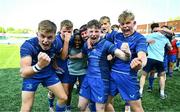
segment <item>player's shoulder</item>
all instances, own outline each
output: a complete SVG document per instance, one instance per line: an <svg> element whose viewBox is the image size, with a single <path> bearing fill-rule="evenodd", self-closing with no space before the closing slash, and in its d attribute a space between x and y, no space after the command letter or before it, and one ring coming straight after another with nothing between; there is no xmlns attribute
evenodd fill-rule
<svg viewBox="0 0 180 112"><path fill-rule="evenodd" d="M25 41L21 46L22 47L28 47L28 46L32 47L36 46L36 45L38 42L38 38L36 37L32 37L34 38L31 38Z"/></svg>

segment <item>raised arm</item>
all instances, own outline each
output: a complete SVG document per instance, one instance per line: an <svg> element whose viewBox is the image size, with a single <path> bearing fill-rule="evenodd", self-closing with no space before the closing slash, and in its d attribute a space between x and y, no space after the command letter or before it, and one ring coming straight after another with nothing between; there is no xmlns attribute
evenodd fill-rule
<svg viewBox="0 0 180 112"><path fill-rule="evenodd" d="M45 53L40 52L38 56L38 61L35 65L31 66L32 62L32 57L30 56L26 56L21 58L20 63L20 71L21 77L26 78L31 76L38 72L40 72L45 66L46 68L47 64L48 66L51 60L47 54Z"/></svg>
<svg viewBox="0 0 180 112"><path fill-rule="evenodd" d="M62 60L63 60L67 59L69 46L69 42L71 37L71 33L65 33L65 35L63 47L61 51L61 55L60 56Z"/></svg>

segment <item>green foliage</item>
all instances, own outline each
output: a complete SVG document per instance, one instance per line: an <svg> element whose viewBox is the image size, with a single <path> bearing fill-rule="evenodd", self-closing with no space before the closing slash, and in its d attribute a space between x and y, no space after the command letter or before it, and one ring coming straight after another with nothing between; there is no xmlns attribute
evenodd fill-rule
<svg viewBox="0 0 180 112"><path fill-rule="evenodd" d="M21 89L22 79L19 74L19 47L14 45L0 45L0 91L1 89L0 96L0 112L10 111L15 112L20 111L21 101ZM166 84L166 88L165 92L166 92L168 96L166 100L161 100L159 97L159 86L158 79L155 80L153 92L151 93L146 92L147 88L147 81L146 83L142 101L143 109L144 107L145 112L176 112L180 111L180 96L179 98L180 90L180 73L176 71L175 73L174 71L174 76L171 78L167 77ZM36 93L33 107L32 112L48 112L48 108L47 95L48 90L40 85ZM122 112L124 108L124 101L117 95L114 100L114 107L117 112ZM78 99L78 95L74 89L73 94L72 101L72 105L73 107L72 112L74 112L78 111L77 107ZM3 53L2 51L3 48Z"/></svg>
<svg viewBox="0 0 180 112"><path fill-rule="evenodd" d="M26 28L19 28L17 29L12 27L8 27L6 30L5 28L0 26L0 33L9 33L14 34L27 33L34 32L30 29Z"/></svg>
<svg viewBox="0 0 180 112"><path fill-rule="evenodd" d="M6 31L4 30L6 29L0 26L0 33L5 33Z"/></svg>
<svg viewBox="0 0 180 112"><path fill-rule="evenodd" d="M178 20L180 20L180 16L178 16L174 18L169 18L169 21Z"/></svg>

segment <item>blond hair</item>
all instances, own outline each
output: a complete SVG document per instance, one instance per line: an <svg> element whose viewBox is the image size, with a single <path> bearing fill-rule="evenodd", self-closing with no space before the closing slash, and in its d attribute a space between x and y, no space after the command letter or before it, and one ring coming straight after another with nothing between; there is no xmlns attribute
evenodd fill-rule
<svg viewBox="0 0 180 112"><path fill-rule="evenodd" d="M107 19L108 21L106 22L110 23L110 18L107 16L102 16L99 21L101 24L103 20Z"/></svg>
<svg viewBox="0 0 180 112"><path fill-rule="evenodd" d="M123 13L119 15L118 20L119 23L124 23L128 21L136 19L135 18L135 17L133 13L127 10L126 10L124 11L123 12Z"/></svg>

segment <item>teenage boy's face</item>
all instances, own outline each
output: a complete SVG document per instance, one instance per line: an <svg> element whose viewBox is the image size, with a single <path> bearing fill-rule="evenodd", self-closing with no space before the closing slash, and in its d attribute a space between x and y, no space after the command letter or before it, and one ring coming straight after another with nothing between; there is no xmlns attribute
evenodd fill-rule
<svg viewBox="0 0 180 112"><path fill-rule="evenodd" d="M125 37L132 35L134 32L134 27L136 23L134 20L127 20L129 21L121 22L120 25L121 30Z"/></svg>
<svg viewBox="0 0 180 112"><path fill-rule="evenodd" d="M109 19L105 19L101 21L100 20L101 26L101 30L103 33L107 33L110 29L111 26L108 20Z"/></svg>
<svg viewBox="0 0 180 112"><path fill-rule="evenodd" d="M69 33L72 35L73 28L72 30L72 28L62 27L60 31L61 32L61 36L64 40L65 36L66 35L64 34Z"/></svg>
<svg viewBox="0 0 180 112"><path fill-rule="evenodd" d="M81 32L81 36L83 39L83 41L87 41L88 37L87 32L87 30Z"/></svg>
<svg viewBox="0 0 180 112"><path fill-rule="evenodd" d="M51 32L53 33L39 32L38 31L37 35L39 42L39 44L43 50L49 50L51 47L51 45L55 39L55 33Z"/></svg>
<svg viewBox="0 0 180 112"><path fill-rule="evenodd" d="M88 28L87 31L88 36L90 39L91 43L93 43L93 44L97 42L98 42L99 39L101 34L101 29L94 27L90 27L92 28Z"/></svg>

